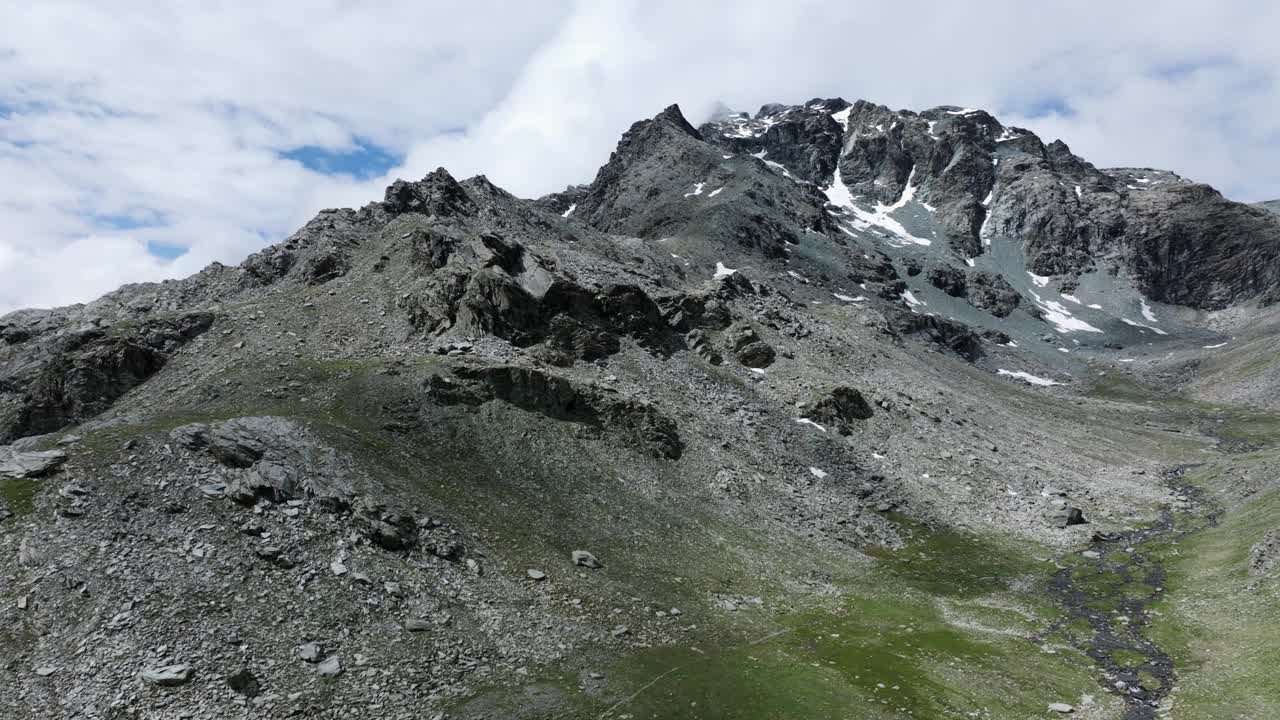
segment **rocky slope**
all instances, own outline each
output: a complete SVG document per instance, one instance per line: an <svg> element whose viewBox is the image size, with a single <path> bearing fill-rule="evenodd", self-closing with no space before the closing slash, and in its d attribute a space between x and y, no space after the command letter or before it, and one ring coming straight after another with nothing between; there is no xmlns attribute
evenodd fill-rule
<svg viewBox="0 0 1280 720"><path fill-rule="evenodd" d="M0 708L6 717L839 717L854 708L887 717L1026 717L1065 705L1088 717L1145 717L1171 702L1172 655L1146 638L1145 624L1113 633L1161 660L1159 677L1144 680L1141 663L1072 629L1052 612L1054 565L1100 532L1106 543L1155 518L1184 491L1158 481L1170 464L1263 442L1224 436L1237 416L1154 404L1139 381L1204 383L1200 370L1237 351L1233 334L1276 297L1280 221L1161 170L1101 169L982 112L945 107L919 113L821 99L692 126L674 106L631 127L592 183L532 201L514 197L481 177L458 181L445 170L388 186L383 200L356 210L326 210L281 244L180 281L126 287L86 305L0 317L0 650Z"/></svg>

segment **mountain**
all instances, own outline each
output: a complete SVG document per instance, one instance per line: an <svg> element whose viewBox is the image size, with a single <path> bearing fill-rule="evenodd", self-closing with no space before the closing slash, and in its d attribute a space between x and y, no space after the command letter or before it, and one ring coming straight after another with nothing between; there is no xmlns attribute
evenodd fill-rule
<svg viewBox="0 0 1280 720"><path fill-rule="evenodd" d="M1266 716L1280 701L1267 691L1276 603L1240 604L1278 594L1275 357L1280 219L1164 170L1103 169L982 111L946 106L918 113L832 99L717 116L695 128L675 105L630 127L592 182L533 200L514 197L481 176L459 181L441 168L359 209L326 210L280 244L182 280L125 287L87 304L0 317L0 588L5 717L315 716L442 717L1033 717L1049 712L1144 719L1175 705L1204 717Z"/></svg>

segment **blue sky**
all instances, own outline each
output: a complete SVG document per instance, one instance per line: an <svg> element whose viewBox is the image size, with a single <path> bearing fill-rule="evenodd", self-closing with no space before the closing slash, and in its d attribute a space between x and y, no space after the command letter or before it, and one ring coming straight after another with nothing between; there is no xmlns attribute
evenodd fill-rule
<svg viewBox="0 0 1280 720"><path fill-rule="evenodd" d="M839 95L915 110L945 104L987 108L1006 121L1064 141L1094 164L1167 167L1246 201L1280 196L1280 44L1273 41L1280 5L1243 0L1212 3L1172 0L1159 5L1083 0L1051 8L1015 0L923 0L907 11L890 3L744 0L692 3L669 0L554 0L525 4L431 0L396 5L292 0L257 5L67 0L56 3L7 3L0 41L0 310L89 300L123 283L187 275L214 261L230 263L291 233L324 207L365 205L396 177L415 178L441 165L460 177L481 173L518 195L533 196L591 179L629 124L677 101L695 122L720 101L739 109Z"/></svg>
<svg viewBox="0 0 1280 720"><path fill-rule="evenodd" d="M310 171L328 175L342 175L361 180L382 176L403 162L403 155L363 139L353 139L351 148L328 148L316 145L307 145L281 152L279 156L297 162Z"/></svg>

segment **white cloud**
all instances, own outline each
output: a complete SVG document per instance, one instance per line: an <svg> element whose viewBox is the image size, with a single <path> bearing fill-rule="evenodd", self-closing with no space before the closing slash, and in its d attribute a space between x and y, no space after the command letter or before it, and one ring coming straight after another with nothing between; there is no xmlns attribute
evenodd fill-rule
<svg viewBox="0 0 1280 720"><path fill-rule="evenodd" d="M1246 200L1280 196L1280 100L1275 88L1280 49L1270 36L1280 22L1280 6L1250 2L1133 4L1084 0L1053 7L1010 0L916 3L908 9L882 2L711 2L616 0L514 4L421 2L395 9L350 3L262 3L232 8L193 3L0 3L0 276L0 308L88 299L123 282L189 273L213 258L232 263L265 241L284 236L323 206L364 204L393 176L417 177L442 164L460 177L481 172L518 194L536 195L590 179L629 124L678 101L694 121L720 100L743 109L834 94L916 109L948 103L1002 111L1002 119L1066 141L1094 164L1167 167ZM302 145L348 148L356 136L405 154L404 165L372 181L321 175L279 156L278 151ZM168 265L145 253L146 241L190 245L190 253ZM150 216L154 227L111 229L100 216ZM1075 113L1027 117L1035 107L1060 105Z"/></svg>

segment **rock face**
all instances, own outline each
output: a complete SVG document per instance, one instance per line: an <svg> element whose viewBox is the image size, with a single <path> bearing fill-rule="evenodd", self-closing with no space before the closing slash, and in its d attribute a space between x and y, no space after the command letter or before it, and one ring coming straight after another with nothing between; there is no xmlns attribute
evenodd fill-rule
<svg viewBox="0 0 1280 720"><path fill-rule="evenodd" d="M656 239L676 233L705 237L771 258L783 258L787 244L797 244L806 228L821 233L834 232L816 187L798 184L770 170L762 161L746 156L737 156L733 171L725 170L723 154L702 138L674 105L652 119L634 123L577 205L573 216L604 232ZM693 197L706 202L691 203Z"/></svg>
<svg viewBox="0 0 1280 720"><path fill-rule="evenodd" d="M514 366L494 366L484 367L456 366L452 372L462 382L453 382L437 374L428 381L427 394L438 403L477 405L497 399L556 420L586 423L622 436L658 457L678 459L684 451L676 423L653 405L642 400L616 397L597 388L578 384L559 376L529 368Z"/></svg>
<svg viewBox="0 0 1280 720"><path fill-rule="evenodd" d="M194 451L206 452L224 466L241 470L224 489L225 496L241 504L252 505L260 499L281 503L297 498L314 498L337 507L351 506L354 493L347 464L330 448L313 440L304 429L288 419L276 417L250 417L230 420L212 425L196 424L181 426L172 431L171 436L180 445Z"/></svg>
<svg viewBox="0 0 1280 720"><path fill-rule="evenodd" d="M1097 266L1099 258L1114 257L1148 298L1205 309L1217 309L1248 300L1275 301L1280 280L1280 219L1266 209L1228 201L1210 187L1195 184L1167 171L1125 168L1100 170L1078 157L1060 140L1046 144L1028 130L1004 126L986 112L945 106L921 112L898 111L863 101L849 103L839 98L813 100L798 106L766 105L752 119L729 113L700 128L701 137L731 152L764 153L807 182L831 189L837 176L850 195L887 206L911 196L929 204L956 255L973 258L986 252L992 236L1021 240L1028 269L1041 275L1074 277Z"/></svg>
<svg viewBox="0 0 1280 720"><path fill-rule="evenodd" d="M889 317L890 327L899 334L935 344L970 361L976 360L984 354L981 336L968 326L952 320L940 318L932 315L924 315L898 310Z"/></svg>
<svg viewBox="0 0 1280 720"><path fill-rule="evenodd" d="M171 353L208 329L214 320L210 313L190 313L176 317L151 318L138 325L118 325L111 327L66 328L41 332L42 326L8 320L0 322L0 332L12 346L0 355L0 442L10 442L17 438L56 431L70 423L88 419L108 408L113 401L159 371L166 363Z"/></svg>

